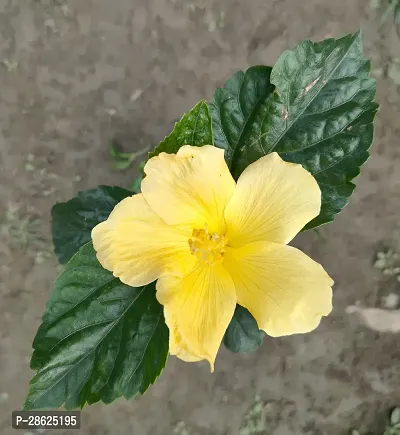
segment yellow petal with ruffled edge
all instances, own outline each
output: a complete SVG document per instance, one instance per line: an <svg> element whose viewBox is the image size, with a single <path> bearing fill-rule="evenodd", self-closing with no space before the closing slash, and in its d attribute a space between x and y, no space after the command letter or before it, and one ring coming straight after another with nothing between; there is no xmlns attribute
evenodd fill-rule
<svg viewBox="0 0 400 435"><path fill-rule="evenodd" d="M162 276L157 283L157 299L163 305L166 319L173 319L176 328L173 332L179 332L178 343L184 343L183 353L176 347L171 351L184 360L188 357L186 351L193 357L209 361L211 369L213 372L215 359L224 334L233 315L237 300L232 279L220 262L211 266L197 265L193 271L183 278L171 276Z"/></svg>
<svg viewBox="0 0 400 435"><path fill-rule="evenodd" d="M191 234L166 224L149 206L141 193L124 199L116 206L106 221L99 224L92 230L92 237L94 248L97 252L97 257L102 266L110 271L124 283L134 287L144 285L154 281L161 276L167 273L183 274L187 273L194 267L195 259L190 253L188 241Z"/></svg>
<svg viewBox="0 0 400 435"><path fill-rule="evenodd" d="M169 329L169 353L176 356L182 360L186 362L195 362L199 361L203 359L202 357L195 354L193 350L190 349L188 345L183 339L178 329L176 319L171 316L167 310L164 310L165 317L166 323Z"/></svg>
<svg viewBox="0 0 400 435"><path fill-rule="evenodd" d="M227 235L230 246L237 247L249 243L260 241L268 241L286 244L312 219L319 214L321 203L321 194L318 184L311 174L300 165L284 162L277 153L272 153L261 158L247 167L239 178L235 192L228 204L225 213L228 231Z"/></svg>
<svg viewBox="0 0 400 435"><path fill-rule="evenodd" d="M176 155L163 153L150 159L145 166L144 171L146 175L141 185L142 192L146 200L151 207L168 225L182 225L191 230L195 228L200 229L207 224L210 231L219 233L223 231L224 224L223 219L224 210L235 189L235 183L228 169L224 159L224 151L213 146L206 145L202 147L182 146Z"/></svg>
<svg viewBox="0 0 400 435"><path fill-rule="evenodd" d="M247 308L257 321L259 328L264 330L267 334L274 337L308 332L314 330L319 324L322 316L328 315L332 308L332 289L333 281L319 264L297 249L289 246L266 242L255 242L236 249L228 248L225 257L224 264L234 281L239 304Z"/></svg>

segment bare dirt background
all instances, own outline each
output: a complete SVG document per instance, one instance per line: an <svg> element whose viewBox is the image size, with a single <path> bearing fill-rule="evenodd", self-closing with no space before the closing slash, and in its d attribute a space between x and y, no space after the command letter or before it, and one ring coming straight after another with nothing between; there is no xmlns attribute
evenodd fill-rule
<svg viewBox="0 0 400 435"><path fill-rule="evenodd" d="M187 435L237 435L255 394L259 394L266 423L257 433L272 435L345 435L354 427L362 433L382 434L389 408L400 404L400 334L377 332L365 326L360 316L345 309L358 302L367 307L380 307L384 296L399 292L399 284L373 267L374 254L384 245L400 250L400 150L399 95L392 63L400 56L400 43L391 27L378 28L380 12L371 8L368 0L13 0L0 0L0 402L0 435L11 434L11 410L20 409L32 373L29 368L30 347L57 272L57 263L51 254L50 207L56 201L67 200L77 192L101 184L128 185L136 175L134 169L123 173L112 170L108 150L108 139L117 138L128 151L159 142L172 128L175 120L201 98L210 98L216 86L220 85L235 71L259 63L272 64L284 49L291 48L305 38L320 39L363 28L366 53L373 61L373 74L377 77L379 109L373 154L357 181L358 187L352 201L334 223L321 230L321 239L311 232L296 239L296 244L324 265L336 282L333 314L312 334L276 339L266 338L263 347L253 355L234 355L221 348L213 376L205 364L185 364L172 357L160 379L145 396L131 401L120 400L110 406L97 405L84 410L82 434ZM241 434L254 433L242 427Z"/></svg>

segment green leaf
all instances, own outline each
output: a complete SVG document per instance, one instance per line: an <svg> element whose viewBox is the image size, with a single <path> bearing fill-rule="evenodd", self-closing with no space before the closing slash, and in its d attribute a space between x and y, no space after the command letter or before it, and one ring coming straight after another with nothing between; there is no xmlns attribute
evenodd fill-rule
<svg viewBox="0 0 400 435"><path fill-rule="evenodd" d="M149 153L149 158L156 156L162 152L171 153L176 153L182 145L200 146L213 144L212 130L211 125L211 120L207 104L204 100L199 102L186 114L176 123L172 133L165 138L155 149L154 151Z"/></svg>
<svg viewBox="0 0 400 435"><path fill-rule="evenodd" d="M264 155L276 151L286 161L302 164L316 179L322 191L322 206L320 215L310 222L305 229L313 228L332 221L347 203L355 185L350 181L360 173L360 166L369 158L368 150L373 140L373 120L379 106L373 102L376 89L375 80L369 77L370 63L363 57L361 34L357 33L337 39L329 39L316 43L305 41L292 50L282 54L271 71L269 67L252 67L244 74L239 72L229 80L223 89L217 90L210 105L215 145L226 150L226 159L235 180L248 165ZM273 93L269 80L276 87Z"/></svg>
<svg viewBox="0 0 400 435"><path fill-rule="evenodd" d="M130 167L136 157L136 153L132 152L133 153L120 152L115 143L112 141L110 141L109 148L110 154L112 158L113 166L116 169L120 170L124 170Z"/></svg>
<svg viewBox="0 0 400 435"><path fill-rule="evenodd" d="M209 106L211 115L214 140L214 145L225 150L225 158L234 178L237 179L244 168L249 164L263 155L258 151L254 154L252 144L259 129L260 119L259 112L264 112L275 87L270 83L271 67L265 66L250 67L244 74L241 70L228 80L223 88L217 89Z"/></svg>
<svg viewBox="0 0 400 435"><path fill-rule="evenodd" d="M134 193L140 193L141 191L141 183L144 177L144 167L146 163L147 162L143 161L138 165L137 169L139 172L139 174L135 180L131 183L130 188Z"/></svg>
<svg viewBox="0 0 400 435"><path fill-rule="evenodd" d="M150 148L147 146L141 150L133 152L123 152L119 150L116 144L112 141L110 141L109 150L110 150L110 154L112 158L114 168L120 170L124 170L129 168L137 157L146 153Z"/></svg>
<svg viewBox="0 0 400 435"><path fill-rule="evenodd" d="M91 230L99 223L107 219L114 207L123 199L132 195L131 191L118 187L98 186L97 188L87 191L79 192L78 196L64 203L59 203L54 205L51 212L52 218L52 228L53 242L56 254L61 264L65 264L84 244L91 240Z"/></svg>
<svg viewBox="0 0 400 435"><path fill-rule="evenodd" d="M237 305L232 319L225 334L223 342L226 347L233 352L248 353L254 352L262 344L264 335L263 331L259 330L257 323L248 310L241 306Z"/></svg>
<svg viewBox="0 0 400 435"><path fill-rule="evenodd" d="M98 263L92 244L88 243L72 258L57 280L43 317L43 322L38 331L33 343L34 352L31 362L31 368L37 371L30 384L30 390L24 406L25 409L58 408L64 404L68 408L83 407L85 403L91 404L101 400L108 404L122 395L128 399L139 393L143 394L158 377L165 365L168 352L168 330L165 324L162 307L156 300L154 283L138 288L130 287L122 283Z"/></svg>

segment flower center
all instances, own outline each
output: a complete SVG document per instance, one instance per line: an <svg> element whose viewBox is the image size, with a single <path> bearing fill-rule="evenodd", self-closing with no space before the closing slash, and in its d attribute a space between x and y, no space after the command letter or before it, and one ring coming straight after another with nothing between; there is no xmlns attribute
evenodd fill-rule
<svg viewBox="0 0 400 435"><path fill-rule="evenodd" d="M222 261L225 253L225 247L227 244L227 238L216 233L209 233L207 225L206 224L204 229L193 229L192 236L188 241L191 253L196 257L198 261L203 262L209 265Z"/></svg>

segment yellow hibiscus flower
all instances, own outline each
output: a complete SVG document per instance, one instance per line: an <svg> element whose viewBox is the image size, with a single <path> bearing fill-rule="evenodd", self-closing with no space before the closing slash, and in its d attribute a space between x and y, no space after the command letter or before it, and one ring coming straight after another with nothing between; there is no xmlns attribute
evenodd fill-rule
<svg viewBox="0 0 400 435"><path fill-rule="evenodd" d="M319 214L321 203L320 189L313 176L300 165L285 162L274 152L249 165L235 184L224 159L224 151L212 146L195 147L183 145L176 154L163 153L149 160L144 169L146 175L141 186L142 193L126 198L117 205L107 220L96 226L91 234L99 262L123 282L131 286L142 286L157 280L157 298L164 307L165 319L170 331L169 351L185 361L209 360L212 371L216 355L237 303L248 309L257 321L259 327L272 337L309 332L317 327L322 317L330 313L333 281L320 265L300 251L287 245L308 222Z"/></svg>

